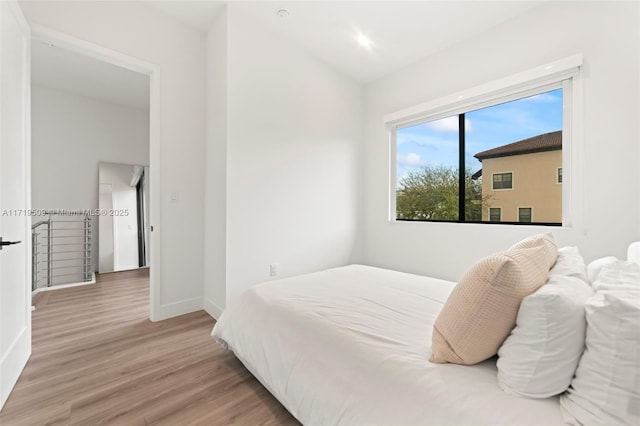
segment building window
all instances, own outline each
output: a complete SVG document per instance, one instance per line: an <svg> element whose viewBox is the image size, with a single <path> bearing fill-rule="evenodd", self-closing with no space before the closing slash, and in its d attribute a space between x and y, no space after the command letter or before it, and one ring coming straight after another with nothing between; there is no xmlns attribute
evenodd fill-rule
<svg viewBox="0 0 640 426"><path fill-rule="evenodd" d="M557 168L557 183L562 183L563 179L563 171L562 167L558 167L560 168Z"/></svg>
<svg viewBox="0 0 640 426"><path fill-rule="evenodd" d="M506 189L513 189L512 180L512 173L493 173L492 188L493 190Z"/></svg>
<svg viewBox="0 0 640 426"><path fill-rule="evenodd" d="M519 208L518 211L518 221L524 223L532 223L532 208L528 207L524 208Z"/></svg>
<svg viewBox="0 0 640 426"><path fill-rule="evenodd" d="M581 54L564 59L418 105L385 116L391 142L390 221L433 221L490 223L496 216L495 206L500 205L500 224L517 224L527 217L519 215L519 204L536 210L535 222L530 214L528 222L540 225L560 225L573 226L569 213L563 210L563 206L576 211L577 189L570 183L582 172L574 167L566 173L571 179L562 177L563 154L569 155L571 165L576 156L571 147L571 138L581 121L580 109L573 106L573 102L581 102L580 69L582 65ZM555 175L557 180L564 180L563 185L556 185L552 179L543 177Z"/></svg>
<svg viewBox="0 0 640 426"><path fill-rule="evenodd" d="M491 207L493 208L489 208L489 221L492 222L500 222L501 220L501 208L495 208Z"/></svg>

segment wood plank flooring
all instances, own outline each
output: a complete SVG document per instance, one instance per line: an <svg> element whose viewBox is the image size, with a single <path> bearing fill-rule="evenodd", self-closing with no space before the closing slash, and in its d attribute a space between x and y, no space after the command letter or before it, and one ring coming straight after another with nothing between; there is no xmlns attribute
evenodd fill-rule
<svg viewBox="0 0 640 426"><path fill-rule="evenodd" d="M36 309L33 313L33 347L32 356L0 415L0 425L230 425L300 425L230 352L226 351L209 336L215 321L203 311L155 323L148 320L149 287L148 270L140 270L98 275L97 284L40 293L35 301Z"/></svg>

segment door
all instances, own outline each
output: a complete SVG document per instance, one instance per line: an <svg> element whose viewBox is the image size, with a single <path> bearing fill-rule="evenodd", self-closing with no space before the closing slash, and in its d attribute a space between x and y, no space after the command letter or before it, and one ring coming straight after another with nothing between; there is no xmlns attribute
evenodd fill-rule
<svg viewBox="0 0 640 426"><path fill-rule="evenodd" d="M0 407L3 406L20 375L31 353L31 268L30 219L26 211L30 206L30 70L29 29L16 1L2 0L0 4L0 235L3 243L21 241L15 244L0 246Z"/></svg>

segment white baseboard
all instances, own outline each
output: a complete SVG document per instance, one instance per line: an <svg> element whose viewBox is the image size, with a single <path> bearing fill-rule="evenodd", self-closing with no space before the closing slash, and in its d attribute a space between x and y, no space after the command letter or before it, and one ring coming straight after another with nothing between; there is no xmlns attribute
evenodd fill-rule
<svg viewBox="0 0 640 426"><path fill-rule="evenodd" d="M18 336L4 353L0 354L0 376L2 379L0 382L0 410L1 410L19 377L31 354L31 331L28 326L23 328Z"/></svg>
<svg viewBox="0 0 640 426"><path fill-rule="evenodd" d="M194 312L203 309L203 298L194 298L190 299L181 301L168 304L161 305L159 309L159 313L158 318L154 318L154 321L159 321L170 318Z"/></svg>
<svg viewBox="0 0 640 426"><path fill-rule="evenodd" d="M44 291L49 291L61 289L66 288L81 286L95 284L96 282L95 272L92 272L92 276L91 281L63 284L52 285L51 287L44 287L38 288L31 292L33 297L38 293Z"/></svg>
<svg viewBox="0 0 640 426"><path fill-rule="evenodd" d="M208 298L204 297L204 305L203 307L205 311L217 321L224 310L214 302Z"/></svg>

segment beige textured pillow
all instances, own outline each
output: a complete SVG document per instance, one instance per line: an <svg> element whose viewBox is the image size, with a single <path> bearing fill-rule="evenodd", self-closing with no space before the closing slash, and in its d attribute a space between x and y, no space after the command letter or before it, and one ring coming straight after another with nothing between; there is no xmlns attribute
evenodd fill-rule
<svg viewBox="0 0 640 426"><path fill-rule="evenodd" d="M543 233L531 236L520 241L509 248L508 251L518 249L536 247L543 245L548 249L546 260L550 270L556 262L558 256L557 247L551 233Z"/></svg>
<svg viewBox="0 0 640 426"><path fill-rule="evenodd" d="M462 278L452 292L435 322L432 338L432 354L429 360L436 363L474 364L489 358L495 354L514 327L519 307L523 299L535 291L546 282L551 258L555 261L557 250L553 241L551 245L541 240L539 245L528 248L518 248L489 256L476 263Z"/></svg>

